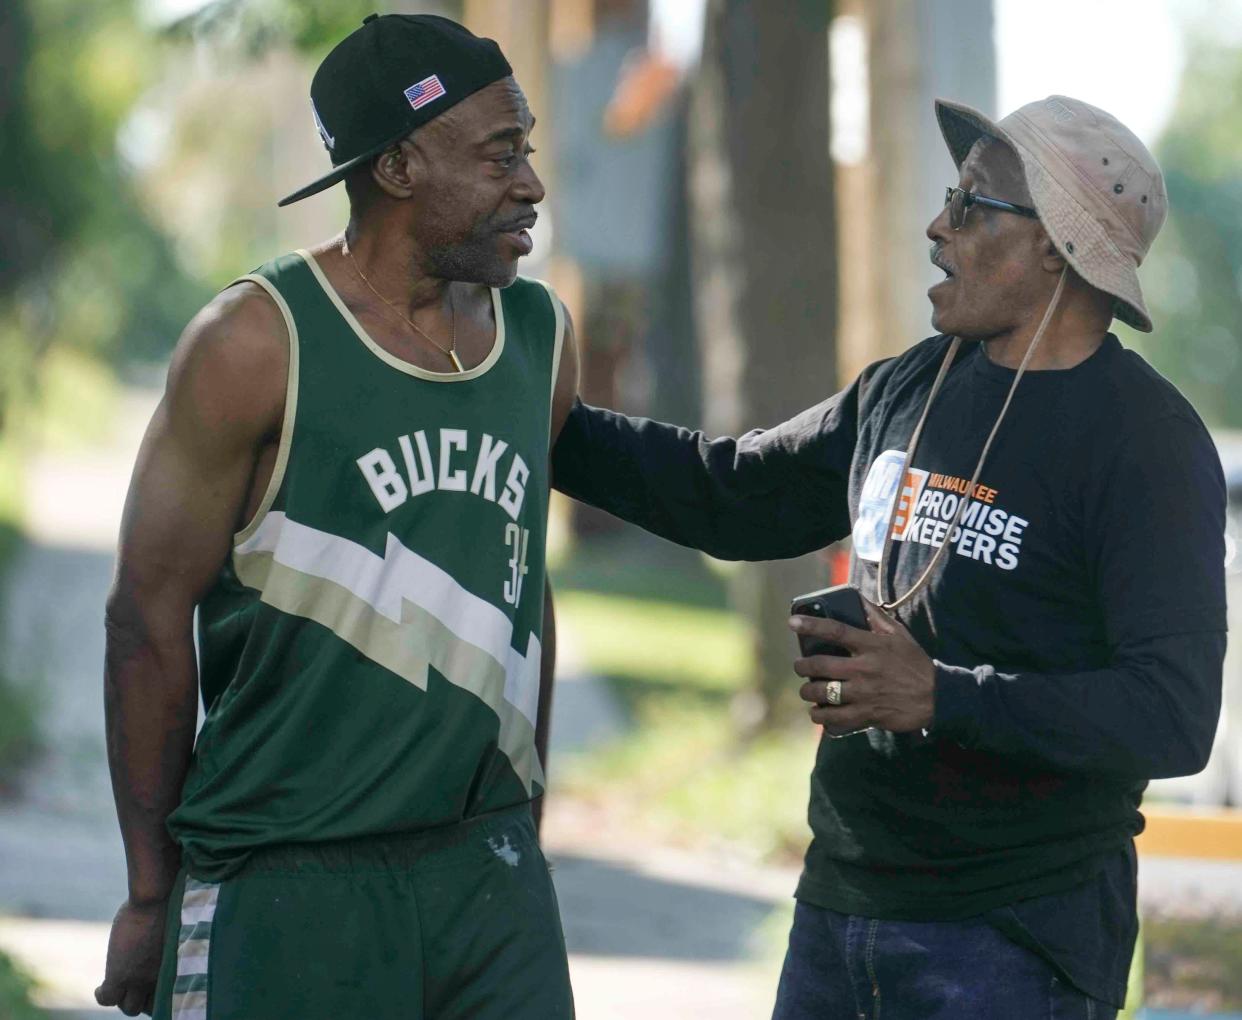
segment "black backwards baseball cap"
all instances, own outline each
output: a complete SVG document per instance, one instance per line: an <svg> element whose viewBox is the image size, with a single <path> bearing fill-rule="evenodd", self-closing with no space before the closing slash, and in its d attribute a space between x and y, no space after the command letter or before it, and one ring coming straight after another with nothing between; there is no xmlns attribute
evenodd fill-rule
<svg viewBox="0 0 1242 1020"><path fill-rule="evenodd" d="M511 67L494 40L477 37L464 27L448 19L432 15L372 15L366 16L362 25L333 48L323 60L313 78L310 91L313 119L333 162L333 171L279 201L281 207L318 193L342 180L350 171L464 99L488 85L512 74Z"/></svg>

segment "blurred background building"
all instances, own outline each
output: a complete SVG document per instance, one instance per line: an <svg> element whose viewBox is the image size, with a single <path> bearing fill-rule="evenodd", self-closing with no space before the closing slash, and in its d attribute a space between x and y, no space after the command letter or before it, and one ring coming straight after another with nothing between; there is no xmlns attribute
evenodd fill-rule
<svg viewBox="0 0 1242 1020"><path fill-rule="evenodd" d="M501 42L539 120L533 141L548 197L524 273L550 279L571 309L582 347L584 399L724 434L772 424L833 392L867 365L929 335L926 227L956 176L931 114L941 94L998 114L1058 91L1113 111L1156 151L1167 176L1173 215L1142 273L1158 327L1152 336L1117 331L1187 394L1217 435L1232 484L1242 493L1242 400L1242 95L1242 1L786 0L396 0L386 11L444 13ZM305 97L315 63L373 8L373 0L7 0L0 9L0 665L0 940L40 973L46 1000L76 1016L124 877L103 760L101 703L102 603L128 470L177 334L214 291L271 256L336 235L348 213L342 188L280 211L274 203L328 164ZM782 564L722 565L644 537L600 515L557 503L554 559L562 648L548 829L584 1016L758 1016L770 1005L796 861L808 837L803 815L816 734L797 708L785 609L791 596L840 577L842 549ZM1152 924L1151 1001L1242 1008L1241 909L1219 922L1207 969L1186 980L1181 928ZM1159 787L1155 795L1217 806L1242 802L1240 705L1242 665L1231 651L1225 723L1205 776ZM1203 913L1217 915L1222 888L1242 904L1242 878L1187 867L1147 894L1151 904L1196 902L1186 882L1209 882Z"/></svg>

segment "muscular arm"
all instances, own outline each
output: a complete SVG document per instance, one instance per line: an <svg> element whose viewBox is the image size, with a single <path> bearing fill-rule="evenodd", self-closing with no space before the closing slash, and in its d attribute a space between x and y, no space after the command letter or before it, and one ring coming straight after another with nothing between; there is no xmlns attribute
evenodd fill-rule
<svg viewBox="0 0 1242 1020"><path fill-rule="evenodd" d="M855 384L771 430L755 430L739 438L709 439L702 433L575 403L553 454L553 485L559 490L676 543L699 549L721 559L758 560L789 558L818 549L849 535L848 486L859 417L860 384Z"/></svg>
<svg viewBox="0 0 1242 1020"><path fill-rule="evenodd" d="M256 286L244 284L216 298L187 328L175 353L166 390L141 446L125 507L116 576L106 607L105 711L108 753L117 811L127 859L129 899L121 914L162 913L179 865L179 852L164 824L178 803L190 760L197 713L197 676L192 631L193 611L228 555L232 536L244 514L259 451L279 428L288 362L288 337L278 310ZM117 945L122 917L119 913L100 1001L105 1004L142 1005L145 975L133 976L133 952Z"/></svg>

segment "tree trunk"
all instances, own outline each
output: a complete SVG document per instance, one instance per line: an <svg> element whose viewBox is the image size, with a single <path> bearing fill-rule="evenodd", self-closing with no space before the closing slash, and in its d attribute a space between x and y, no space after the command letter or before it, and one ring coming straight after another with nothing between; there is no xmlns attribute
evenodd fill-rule
<svg viewBox="0 0 1242 1020"><path fill-rule="evenodd" d="M835 230L829 136L828 77L828 3L788 0L760 5L744 0L709 0L702 67L693 91L689 163L697 315L704 359L703 394L708 429L716 433L773 425L836 390L835 328L836 308ZM752 720L777 724L797 710L797 681L790 667L796 644L786 625L790 598L826 582L826 571L813 556L797 560L745 567L736 586L737 604L755 627L756 663L752 689L758 696Z"/></svg>

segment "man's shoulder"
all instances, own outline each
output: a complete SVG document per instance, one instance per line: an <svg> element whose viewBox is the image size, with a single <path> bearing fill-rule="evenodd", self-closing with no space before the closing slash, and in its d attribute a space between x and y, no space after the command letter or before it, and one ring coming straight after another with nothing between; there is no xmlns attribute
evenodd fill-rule
<svg viewBox="0 0 1242 1020"><path fill-rule="evenodd" d="M1192 404L1179 389L1136 351L1123 346L1115 340L1097 376L1095 406L1097 413L1108 416L1118 415L1118 420L1136 425L1156 426L1171 419L1178 419L1202 427L1201 419Z"/></svg>
<svg viewBox="0 0 1242 1020"><path fill-rule="evenodd" d="M1093 378L1090 394L1084 395L1085 415L1078 421L1083 433L1080 447L1097 466L1110 465L1113 472L1138 466L1144 471L1155 471L1176 464L1181 470L1193 463L1212 475L1219 474L1219 460L1214 439L1199 414L1181 391L1137 352L1123 347L1115 339Z"/></svg>
<svg viewBox="0 0 1242 1020"><path fill-rule="evenodd" d="M916 342L905 351L895 357L893 361L904 368L923 367L930 363L938 366L954 339L951 335L935 334Z"/></svg>
<svg viewBox="0 0 1242 1020"><path fill-rule="evenodd" d="M177 355L196 363L226 362L241 370L254 370L287 360L289 332L283 313L267 290L255 282L243 280L221 291L198 312L186 327L178 344Z"/></svg>
<svg viewBox="0 0 1242 1020"><path fill-rule="evenodd" d="M290 358L290 333L282 313L270 295L259 285L245 280L223 290L204 306L187 326L177 344L169 371L168 397L177 402L233 409L228 413L236 416L270 418L272 409L283 404Z"/></svg>
<svg viewBox="0 0 1242 1020"><path fill-rule="evenodd" d="M919 371L931 364L938 366L953 340L952 335L936 334L915 342L905 350L889 358L874 363L871 367L877 369L882 367L894 372Z"/></svg>
<svg viewBox="0 0 1242 1020"><path fill-rule="evenodd" d="M865 389L870 388L877 393L893 385L899 385L930 372L934 374L939 367L953 339L950 335L937 334L917 342L899 354L874 362L865 369L859 379Z"/></svg>

